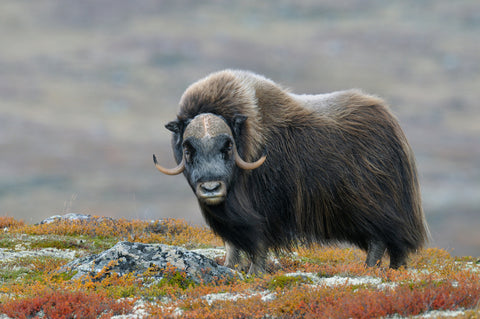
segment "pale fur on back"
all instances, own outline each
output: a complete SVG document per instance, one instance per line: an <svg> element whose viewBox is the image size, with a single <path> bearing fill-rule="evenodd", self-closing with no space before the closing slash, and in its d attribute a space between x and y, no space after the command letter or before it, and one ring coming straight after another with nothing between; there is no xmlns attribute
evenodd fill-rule
<svg viewBox="0 0 480 319"><path fill-rule="evenodd" d="M385 102L381 99L375 96L366 94L358 89L348 89L350 90L345 90L322 94L299 94L289 93L290 96L297 101L304 107L308 109L323 113L328 113L332 111L354 105L385 105Z"/></svg>

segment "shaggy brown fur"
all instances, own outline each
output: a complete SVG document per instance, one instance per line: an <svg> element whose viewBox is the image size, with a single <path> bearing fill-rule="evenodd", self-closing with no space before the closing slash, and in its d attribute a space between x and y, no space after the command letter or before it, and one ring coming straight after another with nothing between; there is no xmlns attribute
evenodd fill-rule
<svg viewBox="0 0 480 319"><path fill-rule="evenodd" d="M227 242L227 265L237 262L239 250L247 252L253 260L252 272L262 271L267 248L288 249L299 242L350 242L367 251L367 265L375 265L386 249L390 256L390 266L396 268L405 264L407 255L422 246L429 235L422 209L417 175L413 153L396 119L382 100L357 90L351 90L319 95L298 95L290 93L270 80L249 72L227 70L212 74L190 86L182 96L173 143L177 163L183 158L181 146L183 131L190 120L199 114L208 113L220 115L231 128L240 155L247 161L257 160L266 150L267 158L264 164L252 171L238 170L224 204L217 206L200 205L204 216L212 229ZM235 118L239 115L247 116L247 120L240 129L235 126Z"/></svg>

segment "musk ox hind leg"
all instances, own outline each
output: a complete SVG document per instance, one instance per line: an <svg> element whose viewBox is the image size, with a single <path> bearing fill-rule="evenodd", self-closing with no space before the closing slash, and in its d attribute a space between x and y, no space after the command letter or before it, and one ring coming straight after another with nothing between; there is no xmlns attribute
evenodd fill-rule
<svg viewBox="0 0 480 319"><path fill-rule="evenodd" d="M366 264L369 267L378 266L381 264L381 260L384 254L386 249L386 245L381 241L377 240L371 240L368 245Z"/></svg>
<svg viewBox="0 0 480 319"><path fill-rule="evenodd" d="M406 251L402 249L393 249L389 247L388 249L390 257L390 268L395 269L397 269L401 267L406 267L407 265L407 261L406 263L407 257L408 255Z"/></svg>

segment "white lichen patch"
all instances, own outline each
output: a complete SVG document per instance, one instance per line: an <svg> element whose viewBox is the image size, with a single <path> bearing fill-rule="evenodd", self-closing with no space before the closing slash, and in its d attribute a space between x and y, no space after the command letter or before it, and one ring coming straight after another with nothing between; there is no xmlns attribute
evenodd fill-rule
<svg viewBox="0 0 480 319"><path fill-rule="evenodd" d="M217 258L219 258L225 256L226 252L225 249L221 248L206 248L202 249L192 249L191 251L204 256L210 259L214 260Z"/></svg>
<svg viewBox="0 0 480 319"><path fill-rule="evenodd" d="M0 248L0 261L5 262L12 261L20 258L33 257L50 257L68 259L73 260L76 256L76 250L64 249L65 250L54 248L46 248L35 250L14 250L10 249Z"/></svg>
<svg viewBox="0 0 480 319"><path fill-rule="evenodd" d="M314 273L299 272L291 273L285 275L291 277L299 277L303 279L307 279L311 282L311 286L319 286L323 285L329 287L348 285L351 286L368 285L372 285L377 287L381 289L392 288L396 287L396 283L385 283L379 278L369 276L357 277L344 277L340 276L326 277L322 277Z"/></svg>
<svg viewBox="0 0 480 319"><path fill-rule="evenodd" d="M209 294L202 297L202 299L206 300L209 305L217 301L236 301L240 299L246 299L258 296L261 296L261 300L265 302L271 301L276 298L276 294L266 290L266 291L247 293L219 293Z"/></svg>

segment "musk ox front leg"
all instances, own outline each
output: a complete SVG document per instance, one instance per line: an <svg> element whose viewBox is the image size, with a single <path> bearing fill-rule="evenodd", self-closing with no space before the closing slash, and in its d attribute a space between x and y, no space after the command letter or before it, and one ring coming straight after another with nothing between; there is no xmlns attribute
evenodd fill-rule
<svg viewBox="0 0 480 319"><path fill-rule="evenodd" d="M227 241L225 241L226 256L224 266L234 269L241 264L241 259L240 250L234 246L234 245Z"/></svg>
<svg viewBox="0 0 480 319"><path fill-rule="evenodd" d="M266 253L265 253L260 256L256 256L251 258L251 264L250 268L248 272L248 275L260 275L265 273L266 272L265 268L266 264Z"/></svg>
<svg viewBox="0 0 480 319"><path fill-rule="evenodd" d="M251 255L250 254L251 265L248 272L248 275L260 275L266 272L266 262L268 250L262 242L261 244L259 244L255 252L255 254Z"/></svg>
<svg viewBox="0 0 480 319"><path fill-rule="evenodd" d="M250 256L250 260L251 264L249 268L248 275L259 275L265 273L266 258L267 254L267 249L261 249L254 255ZM242 265L241 250L236 247L231 243L227 241L225 241L226 256L224 266L226 266L233 269L237 268Z"/></svg>

